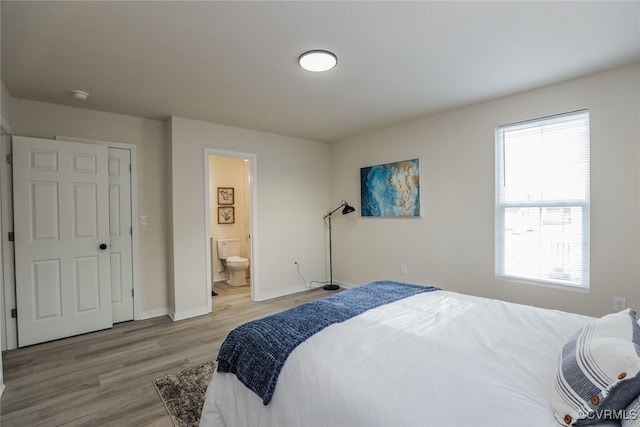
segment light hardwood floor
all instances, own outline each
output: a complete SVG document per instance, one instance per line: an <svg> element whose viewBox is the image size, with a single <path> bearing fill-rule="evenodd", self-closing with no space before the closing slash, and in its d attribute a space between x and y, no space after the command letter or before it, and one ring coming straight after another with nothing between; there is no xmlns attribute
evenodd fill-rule
<svg viewBox="0 0 640 427"><path fill-rule="evenodd" d="M250 302L249 287L236 288L216 283L215 290L220 294L213 298L213 312L209 315L177 322L165 316L147 320L117 324L112 329L5 352L3 358L5 390L0 403L0 424L4 427L17 426L173 426L152 383L154 378L214 359L227 333L241 323L289 308L329 294L325 291L319 290L308 291L264 302Z"/></svg>

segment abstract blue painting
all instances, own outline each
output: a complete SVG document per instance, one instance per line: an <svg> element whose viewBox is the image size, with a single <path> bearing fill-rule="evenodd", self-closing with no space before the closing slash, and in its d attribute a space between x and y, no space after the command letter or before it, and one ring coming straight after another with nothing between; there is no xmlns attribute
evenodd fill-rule
<svg viewBox="0 0 640 427"><path fill-rule="evenodd" d="M361 215L379 217L415 217L420 216L420 163L418 158L404 161L378 165L361 168L360 174L361 186Z"/></svg>

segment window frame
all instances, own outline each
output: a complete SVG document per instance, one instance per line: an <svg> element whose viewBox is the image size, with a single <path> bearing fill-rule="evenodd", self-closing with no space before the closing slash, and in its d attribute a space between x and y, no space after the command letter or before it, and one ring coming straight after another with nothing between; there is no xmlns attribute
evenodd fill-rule
<svg viewBox="0 0 640 427"><path fill-rule="evenodd" d="M503 125L497 126L495 130L495 247L495 277L500 279L546 287L566 289L583 292L589 292L590 286L590 215L591 199L590 195L591 181L591 164L590 160L591 142L591 118L589 109L584 109ZM505 129L513 129L536 123L542 125L546 122L559 118L586 114L587 125L586 150L587 172L587 187L584 199L565 199L553 201L529 201L505 202L501 201L501 192L503 187L501 181L504 176L503 172L505 168L504 159L504 139L501 135ZM582 247L584 264L582 281L576 284L561 280L554 280L550 278L536 278L507 274L505 270L505 259L506 255L505 240L505 224L506 210L512 208L566 208L568 207L578 207L582 209Z"/></svg>

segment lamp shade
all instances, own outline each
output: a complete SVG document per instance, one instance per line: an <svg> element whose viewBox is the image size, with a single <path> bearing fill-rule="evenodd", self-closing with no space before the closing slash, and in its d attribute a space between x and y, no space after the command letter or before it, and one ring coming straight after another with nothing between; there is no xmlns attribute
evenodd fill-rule
<svg viewBox="0 0 640 427"><path fill-rule="evenodd" d="M351 213L355 211L355 208L351 206L347 203L345 201L344 205L344 209L343 207L342 213L343 215Z"/></svg>

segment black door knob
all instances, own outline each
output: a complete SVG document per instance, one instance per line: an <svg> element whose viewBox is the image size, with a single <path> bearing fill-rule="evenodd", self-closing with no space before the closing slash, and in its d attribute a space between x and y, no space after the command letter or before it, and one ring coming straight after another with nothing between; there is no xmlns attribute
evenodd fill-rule
<svg viewBox="0 0 640 427"><path fill-rule="evenodd" d="M99 245L99 249L104 250L108 248L106 247L108 247L106 243L102 243Z"/></svg>

